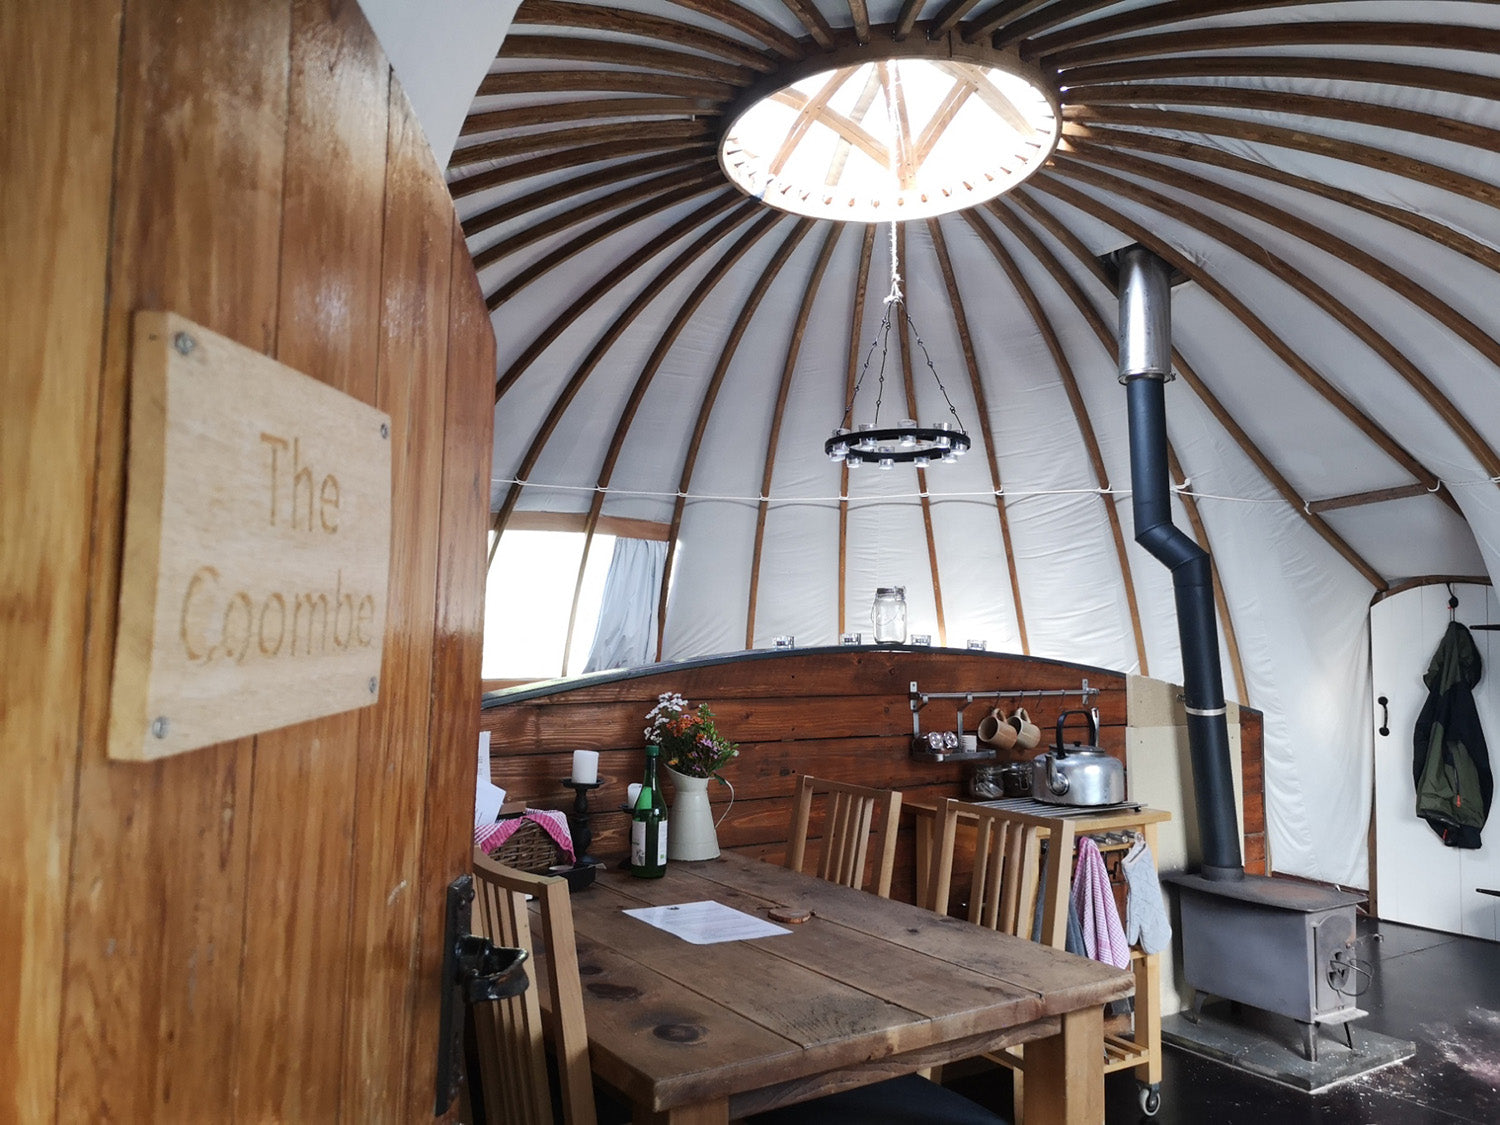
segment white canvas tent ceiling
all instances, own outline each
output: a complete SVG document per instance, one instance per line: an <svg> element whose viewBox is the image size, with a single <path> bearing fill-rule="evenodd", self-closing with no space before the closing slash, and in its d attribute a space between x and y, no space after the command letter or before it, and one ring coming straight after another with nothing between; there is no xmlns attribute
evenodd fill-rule
<svg viewBox="0 0 1500 1125"><path fill-rule="evenodd" d="M778 633L819 645L864 626L876 585L905 584L917 632L1179 680L1181 670L1169 573L1132 543L1123 392L1114 368L1115 295L1100 255L1138 241L1164 257L1185 278L1172 299L1176 378L1166 391L1179 523L1212 552L1218 572L1227 693L1264 710L1271 851L1276 869L1362 886L1370 771L1366 612L1372 595L1410 578L1494 573L1500 554L1497 265L1500 261L1500 7L1489 3L1090 2L1086 0L523 0L465 122L448 173L499 338L493 496L497 528L532 509L670 522L676 542L661 649L664 659L768 645ZM976 447L960 465L849 474L821 453L880 318L889 267L885 230L786 216L738 193L718 170L715 133L736 95L771 72L841 43L950 33L1014 48L1055 77L1064 118L1062 145L1044 170L991 205L900 228L907 307ZM924 421L945 411L913 341L904 341L887 402Z"/></svg>

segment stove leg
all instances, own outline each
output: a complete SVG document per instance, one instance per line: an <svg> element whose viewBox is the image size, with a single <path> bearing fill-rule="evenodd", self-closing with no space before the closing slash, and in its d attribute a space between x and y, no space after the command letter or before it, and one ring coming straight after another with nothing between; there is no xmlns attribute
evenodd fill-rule
<svg viewBox="0 0 1500 1125"><path fill-rule="evenodd" d="M1352 1028L1350 1020L1343 1023L1343 1028L1347 1045L1350 1051L1354 1052L1354 1047L1352 1039Z"/></svg>
<svg viewBox="0 0 1500 1125"><path fill-rule="evenodd" d="M1201 989L1195 989L1192 1007L1188 1017L1195 1024L1200 1023L1205 1004L1209 995Z"/></svg>
<svg viewBox="0 0 1500 1125"><path fill-rule="evenodd" d="M1316 1023L1303 1023L1299 1021L1303 1034L1306 1058L1311 1062L1317 1063L1317 1049L1318 1027Z"/></svg>

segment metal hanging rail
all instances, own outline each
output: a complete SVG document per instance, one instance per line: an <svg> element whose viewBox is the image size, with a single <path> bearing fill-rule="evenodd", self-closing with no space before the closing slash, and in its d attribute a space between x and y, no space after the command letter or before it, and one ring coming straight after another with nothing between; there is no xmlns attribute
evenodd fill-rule
<svg viewBox="0 0 1500 1125"><path fill-rule="evenodd" d="M1004 699L1079 697L1082 704L1087 706L1091 698L1100 694L1100 690L1090 686L1088 679L1083 678L1079 689L1023 689L988 691L944 692L921 692L916 681L909 682L909 704L913 717L913 756L920 756L923 760L940 761L990 759L996 757L993 749L967 751L962 748L964 732L963 711L977 700ZM947 751L940 751L935 748L921 749L918 745L922 738L920 712L933 700L964 700L963 705L957 708L955 730L959 746Z"/></svg>

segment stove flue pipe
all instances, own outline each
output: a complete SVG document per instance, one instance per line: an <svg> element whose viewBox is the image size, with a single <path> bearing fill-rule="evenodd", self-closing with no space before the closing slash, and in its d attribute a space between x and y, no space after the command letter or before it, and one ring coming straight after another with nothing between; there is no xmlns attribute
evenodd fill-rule
<svg viewBox="0 0 1500 1125"><path fill-rule="evenodd" d="M1126 386L1135 540L1172 571L1183 665L1189 744L1200 837L1204 858L1200 874L1207 879L1231 880L1244 878L1236 812L1210 560L1208 554L1172 523L1166 439L1164 384L1171 379L1170 267L1153 253L1137 244L1119 253L1119 312L1118 335L1119 379Z"/></svg>

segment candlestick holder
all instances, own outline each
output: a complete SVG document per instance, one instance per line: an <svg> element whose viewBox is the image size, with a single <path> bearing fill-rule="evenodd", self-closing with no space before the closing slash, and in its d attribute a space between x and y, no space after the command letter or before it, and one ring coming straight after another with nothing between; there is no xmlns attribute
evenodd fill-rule
<svg viewBox="0 0 1500 1125"><path fill-rule="evenodd" d="M597 864L601 862L587 853L594 837L590 824L591 812L588 806L588 792L601 786L602 782L576 782L569 778L562 781L562 786L575 790L575 799L573 808L567 815L575 853L575 863L580 866Z"/></svg>

